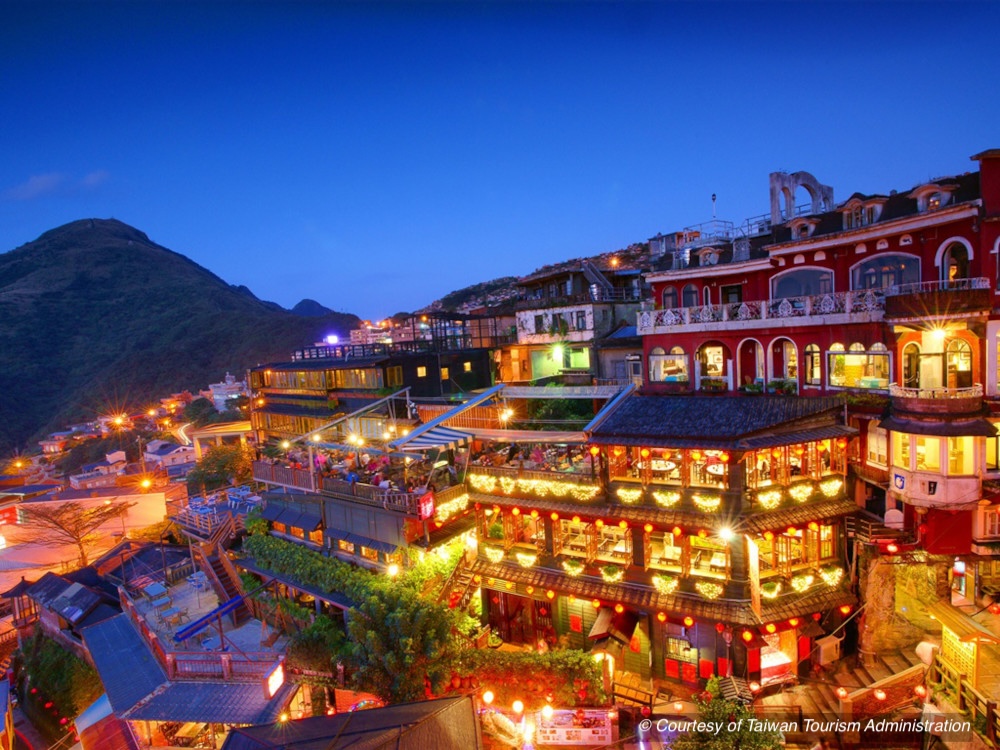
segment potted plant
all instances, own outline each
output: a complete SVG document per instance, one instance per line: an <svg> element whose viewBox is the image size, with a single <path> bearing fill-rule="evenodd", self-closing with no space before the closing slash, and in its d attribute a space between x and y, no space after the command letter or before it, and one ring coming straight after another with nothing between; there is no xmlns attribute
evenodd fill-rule
<svg viewBox="0 0 1000 750"><path fill-rule="evenodd" d="M625 575L625 570L622 566L611 564L602 566L601 571L601 575L603 580L607 583L617 583L624 579Z"/></svg>
<svg viewBox="0 0 1000 750"><path fill-rule="evenodd" d="M500 647L503 643L503 639L497 634L491 631L488 637L487 642L487 646L492 649L496 649Z"/></svg>

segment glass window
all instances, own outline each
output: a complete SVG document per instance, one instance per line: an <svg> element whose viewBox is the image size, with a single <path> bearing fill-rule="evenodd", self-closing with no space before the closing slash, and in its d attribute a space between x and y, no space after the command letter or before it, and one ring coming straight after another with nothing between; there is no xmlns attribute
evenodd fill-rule
<svg viewBox="0 0 1000 750"><path fill-rule="evenodd" d="M374 562L378 562L378 554L377 550L363 546L361 546L360 551L362 557L366 559Z"/></svg>
<svg viewBox="0 0 1000 750"><path fill-rule="evenodd" d="M871 289L879 289L887 287L920 282L920 259L910 255L890 253L876 256L862 262L855 266L852 270L852 289L858 290Z"/></svg>
<svg viewBox="0 0 1000 750"><path fill-rule="evenodd" d="M424 366L417 366L417 377L420 378L426 377L427 373L427 368Z"/></svg>
<svg viewBox="0 0 1000 750"><path fill-rule="evenodd" d="M909 470L910 468L910 435L898 432L892 432L893 448L893 466Z"/></svg>
<svg viewBox="0 0 1000 750"><path fill-rule="evenodd" d="M948 474L953 475L974 475L975 442L973 437L965 436L948 438Z"/></svg>
<svg viewBox="0 0 1000 750"><path fill-rule="evenodd" d="M678 299L676 289L672 286L666 286L662 292L662 305L663 309L673 309L677 307Z"/></svg>
<svg viewBox="0 0 1000 750"><path fill-rule="evenodd" d="M351 555L355 554L355 547L353 543L348 542L344 540L337 540L337 549L342 552L344 552Z"/></svg>
<svg viewBox="0 0 1000 750"><path fill-rule="evenodd" d="M777 299L826 294L833 293L833 271L822 269L797 269L780 274L772 278L771 283L772 299Z"/></svg>
<svg viewBox="0 0 1000 750"><path fill-rule="evenodd" d="M916 436L914 440L915 444L916 469L919 471L940 472L941 468L940 453L941 443L940 439L936 437Z"/></svg>
<svg viewBox="0 0 1000 750"><path fill-rule="evenodd" d="M576 319L575 324L575 329L581 331L586 330L586 315L585 311L576 311L575 316Z"/></svg>
<svg viewBox="0 0 1000 750"><path fill-rule="evenodd" d="M676 346L671 348L669 355L660 347L652 348L649 359L650 382L688 382L688 359L682 348Z"/></svg>
<svg viewBox="0 0 1000 750"><path fill-rule="evenodd" d="M472 371L472 363L467 361L463 363L463 371L468 373Z"/></svg>
<svg viewBox="0 0 1000 750"><path fill-rule="evenodd" d="M876 421L873 420L868 423L867 438L867 455L868 463L876 464L884 467L887 465L887 443L888 434L886 430L878 427Z"/></svg>
<svg viewBox="0 0 1000 750"><path fill-rule="evenodd" d="M696 307L699 303L699 296L697 287L693 284L688 284L683 289L683 307Z"/></svg>
<svg viewBox="0 0 1000 750"><path fill-rule="evenodd" d="M986 471L1000 471L1000 448L998 438L989 436L986 440Z"/></svg>
<svg viewBox="0 0 1000 750"><path fill-rule="evenodd" d="M822 359L819 347L815 344L809 344L805 350L805 380L806 384L819 386L821 383L821 365Z"/></svg>
<svg viewBox="0 0 1000 750"><path fill-rule="evenodd" d="M827 354L827 361L829 384L835 387L865 388L887 390L890 380L890 356L883 345L866 352L862 344L852 344L849 353L840 353L832 349Z"/></svg>
<svg viewBox="0 0 1000 750"><path fill-rule="evenodd" d="M440 372L440 376L441 380L448 380L450 376L450 372L448 367L441 367Z"/></svg>

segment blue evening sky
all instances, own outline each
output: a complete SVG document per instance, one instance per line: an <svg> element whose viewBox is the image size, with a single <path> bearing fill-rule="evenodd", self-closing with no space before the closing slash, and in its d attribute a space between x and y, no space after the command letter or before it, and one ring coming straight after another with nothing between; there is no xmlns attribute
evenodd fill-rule
<svg viewBox="0 0 1000 750"><path fill-rule="evenodd" d="M422 306L456 288L498 276L526 274L547 263L609 251L711 218L713 192L719 217L737 222L768 211L768 172L806 170L835 189L835 197L908 188L932 177L974 170L969 155L1000 145L1000 57L991 51L992 31L1000 26L1000 4L951 2L615 3L186 3L7 2L0 5L0 109L4 146L0 169L0 250L10 250L63 223L86 217L118 218L233 283L289 308L304 297L373 319Z"/></svg>

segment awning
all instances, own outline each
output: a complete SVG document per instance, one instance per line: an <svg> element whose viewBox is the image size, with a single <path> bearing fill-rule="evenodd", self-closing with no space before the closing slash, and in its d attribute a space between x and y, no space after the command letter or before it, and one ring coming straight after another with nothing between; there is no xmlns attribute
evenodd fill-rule
<svg viewBox="0 0 1000 750"><path fill-rule="evenodd" d="M349 532L335 528L327 528L325 531L326 536L339 541L347 541L351 535Z"/></svg>
<svg viewBox="0 0 1000 750"><path fill-rule="evenodd" d="M500 392L506 385L498 384L474 396L470 400L420 426L413 430L410 434L389 443L389 447L396 449L410 445L414 441L432 430L444 427L447 421L467 410L488 400Z"/></svg>
<svg viewBox="0 0 1000 750"><path fill-rule="evenodd" d="M471 435L467 432L461 431L446 427L438 426L421 433L415 437L408 436L392 444L397 447L405 446L408 451L426 451L435 449L442 450L455 449L471 441Z"/></svg>
<svg viewBox="0 0 1000 750"><path fill-rule="evenodd" d="M891 416L884 419L879 423L879 427L891 431L911 434L944 437L962 437L967 436L996 437L997 431L993 424L984 419L953 421L927 422Z"/></svg>
<svg viewBox="0 0 1000 750"><path fill-rule="evenodd" d="M622 386L612 385L572 386L508 386L503 390L503 396L508 399L610 399L622 392Z"/></svg>
<svg viewBox="0 0 1000 750"><path fill-rule="evenodd" d="M266 520L274 522L279 518L286 509L285 506L274 504L275 505L269 504L261 510L261 517Z"/></svg>
<svg viewBox="0 0 1000 750"><path fill-rule="evenodd" d="M395 553L398 549L398 545L385 542L354 534L348 534L345 540L353 544L366 547L387 554Z"/></svg>
<svg viewBox="0 0 1000 750"><path fill-rule="evenodd" d="M589 639L600 640L610 638L624 645L630 643L638 623L638 615L630 610L624 610L620 613L616 613L610 607L602 607L588 636Z"/></svg>
<svg viewBox="0 0 1000 750"><path fill-rule="evenodd" d="M827 635L824 629L814 620L810 618L798 629L798 635L802 637L807 637L814 638L823 637Z"/></svg>
<svg viewBox="0 0 1000 750"><path fill-rule="evenodd" d="M941 601L931 604L928 608L928 613L941 623L942 627L949 629L956 635L961 642L967 642L1000 644L1000 637L973 619L967 614L947 602Z"/></svg>
<svg viewBox="0 0 1000 750"><path fill-rule="evenodd" d="M301 528L300 518L302 514L298 511L287 507L275 522L280 523L289 528Z"/></svg>
<svg viewBox="0 0 1000 750"><path fill-rule="evenodd" d="M756 436L743 439L737 443L740 448L752 449L776 447L837 438L854 436L858 434L858 429L841 425L830 425L806 430L802 430L784 433L775 433Z"/></svg>
<svg viewBox="0 0 1000 750"><path fill-rule="evenodd" d="M316 531L322 524L322 519L319 515L307 513L301 513L299 520L299 524L297 527L302 529L303 531L310 532Z"/></svg>
<svg viewBox="0 0 1000 750"><path fill-rule="evenodd" d="M534 443L578 445L587 443L587 435L581 431L561 431L557 432L536 430L514 430L469 428L467 432L477 439L499 442L520 443Z"/></svg>

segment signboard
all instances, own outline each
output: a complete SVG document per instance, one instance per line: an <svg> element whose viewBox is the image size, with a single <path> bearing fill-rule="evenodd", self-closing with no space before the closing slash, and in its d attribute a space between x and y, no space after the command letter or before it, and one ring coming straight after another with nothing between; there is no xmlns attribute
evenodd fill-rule
<svg viewBox="0 0 1000 750"><path fill-rule="evenodd" d="M556 745L575 746L593 745L598 746L610 745L614 740L611 721L606 710L555 710L548 719L540 711L536 718L536 746Z"/></svg>
<svg viewBox="0 0 1000 750"><path fill-rule="evenodd" d="M418 500L419 516L423 521L434 516L435 510L435 498L433 492L427 492Z"/></svg>
<svg viewBox="0 0 1000 750"><path fill-rule="evenodd" d="M0 509L0 525L13 524L18 524L18 510L16 506L12 505Z"/></svg>
<svg viewBox="0 0 1000 750"><path fill-rule="evenodd" d="M893 485L894 489L901 491L905 489L905 476L901 474L895 473L893 475Z"/></svg>
<svg viewBox="0 0 1000 750"><path fill-rule="evenodd" d="M282 686L285 681L284 663L279 661L275 666L264 678L264 687L266 699L270 700Z"/></svg>

